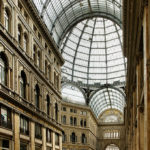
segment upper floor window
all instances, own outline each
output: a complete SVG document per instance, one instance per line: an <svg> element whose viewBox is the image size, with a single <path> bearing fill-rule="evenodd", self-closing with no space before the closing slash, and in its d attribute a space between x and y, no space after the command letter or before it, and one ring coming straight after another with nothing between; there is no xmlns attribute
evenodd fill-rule
<svg viewBox="0 0 150 150"><path fill-rule="evenodd" d="M27 40L28 38L26 32L24 35L23 46L25 53L27 50Z"/></svg>
<svg viewBox="0 0 150 150"><path fill-rule="evenodd" d="M35 88L35 105L38 109L39 107L39 102L40 94L40 90L38 85L36 85Z"/></svg>
<svg viewBox="0 0 150 150"><path fill-rule="evenodd" d="M58 105L59 104L55 103L55 120L58 121Z"/></svg>
<svg viewBox="0 0 150 150"><path fill-rule="evenodd" d="M35 64L36 62L36 57L37 49L35 45L33 47L33 58Z"/></svg>
<svg viewBox="0 0 150 150"><path fill-rule="evenodd" d="M82 144L85 144L87 142L85 134L82 134L81 140Z"/></svg>
<svg viewBox="0 0 150 150"><path fill-rule="evenodd" d="M21 46L22 40L22 29L20 25L18 25L18 41Z"/></svg>
<svg viewBox="0 0 150 150"><path fill-rule="evenodd" d="M81 115L85 115L86 117L87 113L86 111L81 111L80 113Z"/></svg>
<svg viewBox="0 0 150 150"><path fill-rule="evenodd" d="M77 142L77 137L74 132L73 132L70 137L70 141L73 143Z"/></svg>
<svg viewBox="0 0 150 150"><path fill-rule="evenodd" d="M47 61L45 59L45 75L47 78Z"/></svg>
<svg viewBox="0 0 150 150"><path fill-rule="evenodd" d="M22 6L20 2L18 2L18 7L21 12L22 10Z"/></svg>
<svg viewBox="0 0 150 150"><path fill-rule="evenodd" d="M63 131L62 133L62 142L64 143L66 140L66 135Z"/></svg>
<svg viewBox="0 0 150 150"><path fill-rule="evenodd" d="M4 25L6 30L8 31L9 29L9 19L10 21L9 14L7 8L5 8L4 15Z"/></svg>
<svg viewBox="0 0 150 150"><path fill-rule="evenodd" d="M84 127L86 127L86 120L84 120Z"/></svg>
<svg viewBox="0 0 150 150"><path fill-rule="evenodd" d="M83 119L81 119L80 122L81 128L83 125Z"/></svg>
<svg viewBox="0 0 150 150"><path fill-rule="evenodd" d="M73 125L73 117L71 115L70 120L70 125Z"/></svg>
<svg viewBox="0 0 150 150"><path fill-rule="evenodd" d="M12 128L11 117L11 112L9 108L8 110L8 108L4 106L0 106L0 117L1 115L0 120L0 126L11 129Z"/></svg>
<svg viewBox="0 0 150 150"><path fill-rule="evenodd" d="M4 53L2 51L0 54L0 82L1 84L6 85L7 77L7 59Z"/></svg>
<svg viewBox="0 0 150 150"><path fill-rule="evenodd" d="M40 55L41 57L40 51L38 51L37 64L38 67L40 67Z"/></svg>
<svg viewBox="0 0 150 150"><path fill-rule="evenodd" d="M62 123L65 124L66 124L66 116L64 116L66 115L62 116Z"/></svg>
<svg viewBox="0 0 150 150"><path fill-rule="evenodd" d="M66 107L63 107L62 110L65 111L66 111Z"/></svg>
<svg viewBox="0 0 150 150"><path fill-rule="evenodd" d="M57 133L55 133L55 145L59 145L59 134Z"/></svg>
<svg viewBox="0 0 150 150"><path fill-rule="evenodd" d="M50 143L52 142L52 131L51 130L47 128L46 131L46 141Z"/></svg>
<svg viewBox="0 0 150 150"><path fill-rule="evenodd" d="M50 115L50 100L49 95L47 95L46 102L47 103L46 106L47 111L47 115Z"/></svg>
<svg viewBox="0 0 150 150"><path fill-rule="evenodd" d="M29 121L25 116L21 115L20 118L20 133L27 135L29 135Z"/></svg>
<svg viewBox="0 0 150 150"><path fill-rule="evenodd" d="M78 118L74 117L74 126L78 125L77 124L77 119Z"/></svg>
<svg viewBox="0 0 150 150"><path fill-rule="evenodd" d="M104 138L107 139L116 139L120 138L120 131L119 130L115 130L111 129L113 130L105 130L103 134Z"/></svg>
<svg viewBox="0 0 150 150"><path fill-rule="evenodd" d="M25 99L26 97L26 73L25 75L24 71L21 71L20 84L20 96Z"/></svg>
<svg viewBox="0 0 150 150"><path fill-rule="evenodd" d="M51 68L49 64L48 69L48 79L51 80Z"/></svg>
<svg viewBox="0 0 150 150"><path fill-rule="evenodd" d="M37 123L35 123L35 138L42 139L42 128L41 124Z"/></svg>
<svg viewBox="0 0 150 150"><path fill-rule="evenodd" d="M5 84L5 63L3 59L1 57L0 59L0 83Z"/></svg>

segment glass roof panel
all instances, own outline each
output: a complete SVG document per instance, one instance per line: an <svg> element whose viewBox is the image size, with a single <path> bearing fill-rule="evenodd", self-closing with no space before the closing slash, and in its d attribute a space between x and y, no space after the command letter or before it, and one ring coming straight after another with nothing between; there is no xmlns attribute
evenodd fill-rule
<svg viewBox="0 0 150 150"><path fill-rule="evenodd" d="M67 84L63 86L62 91L62 97L64 101L75 103L82 104L84 104L82 105L86 104L85 99L82 93L77 87L70 84Z"/></svg>
<svg viewBox="0 0 150 150"><path fill-rule="evenodd" d="M89 104L92 109L97 117L102 113L108 109L115 109L119 110L123 115L125 104L125 95L121 92L119 90L108 87L109 88L105 88L101 90L100 90L95 94L94 95L91 99Z"/></svg>
<svg viewBox="0 0 150 150"><path fill-rule="evenodd" d="M79 23L73 28L69 31L64 40L61 47L61 52L63 55L64 59L72 64L72 68L70 68L69 74L67 69L69 69L67 63L64 64L62 71L62 77L67 75L71 80L76 82L76 80L81 82L87 85L93 85L98 83L102 84L112 84L116 82L125 82L126 68L126 61L123 56L122 49L122 30L117 24L112 21L108 19L99 17L87 19Z"/></svg>
<svg viewBox="0 0 150 150"><path fill-rule="evenodd" d="M67 33L67 29L70 29L73 25L82 20L89 17L96 16L101 16L109 18L121 25L122 23L122 0L33 0L34 3L36 7L39 12L40 16L42 16L43 20L52 34L54 39L58 45L61 41L62 37ZM91 21L90 25L91 24L93 26ZM90 32L90 30L86 32Z"/></svg>

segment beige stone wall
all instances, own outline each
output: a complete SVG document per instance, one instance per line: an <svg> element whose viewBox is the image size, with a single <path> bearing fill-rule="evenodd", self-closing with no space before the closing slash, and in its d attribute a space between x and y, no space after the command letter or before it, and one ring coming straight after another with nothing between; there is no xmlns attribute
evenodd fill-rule
<svg viewBox="0 0 150 150"><path fill-rule="evenodd" d="M12 129L4 129L0 127L0 144L2 139L6 139L10 140L10 146L9 146L11 150L19 150L21 142L27 143L28 147L32 150L35 150L35 146L39 146L42 150L46 150L46 146L50 145L49 146L53 149L62 149L61 140L62 129L60 124L61 122L60 112L61 108L61 95L60 91L61 67L64 62L56 46L53 42L47 31L47 30L39 17L37 12L30 1L14 0L0 0L0 54L4 54L6 57L5 61L7 61L7 73L6 77L7 83L4 85L0 83L0 106L2 105L9 108L11 110L12 120ZM29 120L29 136L25 136L20 133L20 115L26 116ZM21 97L20 89L20 85L21 71L25 72L26 78L25 98ZM42 125L42 139L40 140L35 139L35 125L36 121ZM40 100L39 108L36 108L35 103L35 85L38 84L40 91L39 102ZM51 144L46 143L46 128L51 129L53 136ZM8 31L5 25L4 13L6 9L9 17L9 26ZM49 115L47 114L46 105L46 96L49 95L50 99L49 111ZM55 146L55 133L59 133L59 146ZM58 118L56 121L55 112L55 106L56 102L58 105ZM21 29L21 39L19 43L18 36L19 30L18 25ZM35 61L33 56L34 50L34 46L36 46L35 57ZM24 43L25 39L25 35L27 37L26 48ZM45 61L47 61L47 68L45 65ZM37 61L39 56L39 62Z"/></svg>
<svg viewBox="0 0 150 150"><path fill-rule="evenodd" d="M94 149L92 150L96 149L97 135L97 121L95 117L91 111L91 109L87 106L82 106L77 104L73 104L65 102L62 102L62 108L61 115L63 116L65 115L67 119L65 120L67 121L66 124L62 124L62 126L66 135L67 135L67 139L63 144L63 148L66 149ZM70 140L70 136L72 133L73 132L76 134L77 138L77 142L76 142L73 144ZM76 126L72 125L70 125L70 116L78 118L77 119L77 124ZM84 144L82 144L81 139L81 135L84 133L86 136L87 142ZM86 127L80 125L80 121L82 120L86 120ZM70 109L75 109L76 111L76 113L70 112ZM63 111L63 107L67 108L66 109L66 111ZM82 112L86 112L85 116L84 114L83 116Z"/></svg>
<svg viewBox="0 0 150 150"><path fill-rule="evenodd" d="M98 132L98 142L97 144L99 148L100 146L102 150L105 150L106 147L111 144L114 144L120 148L120 150L125 150L125 125L123 124L111 124L107 123L109 124L102 124L100 125L99 123ZM108 134L106 138L105 133L109 133L109 136Z"/></svg>
<svg viewBox="0 0 150 150"><path fill-rule="evenodd" d="M129 1L124 1L124 14L124 52L128 60L128 65L127 72L128 70L127 79L127 85L126 89L127 97L126 120L126 148L129 150L149 150L150 148L150 112L149 93L150 89L149 83L150 77L149 73L150 67L149 63L150 57L149 49L150 37L149 39L150 32L149 28L150 18L150 5L149 1L145 0L146 1L139 0L134 3L133 0Z"/></svg>

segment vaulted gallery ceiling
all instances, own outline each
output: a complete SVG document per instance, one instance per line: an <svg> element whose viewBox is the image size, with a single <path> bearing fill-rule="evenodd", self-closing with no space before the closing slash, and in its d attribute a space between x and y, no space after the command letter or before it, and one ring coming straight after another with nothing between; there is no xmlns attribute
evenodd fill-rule
<svg viewBox="0 0 150 150"><path fill-rule="evenodd" d="M127 61L123 55L122 49L123 45L122 40L122 0L33 0L34 3L43 21L49 30L50 33L58 47L62 55L65 60L65 64L62 68L62 82L63 80L62 93L63 99L67 101L82 104L89 104L93 111L97 117L105 111L109 109L115 109L119 111L123 114L123 112L125 105L125 95L123 91L120 87L125 87L126 78L126 69Z"/></svg>

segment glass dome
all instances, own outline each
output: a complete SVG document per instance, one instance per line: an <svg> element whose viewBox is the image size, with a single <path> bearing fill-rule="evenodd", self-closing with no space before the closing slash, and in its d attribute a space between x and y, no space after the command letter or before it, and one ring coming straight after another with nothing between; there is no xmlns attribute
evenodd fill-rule
<svg viewBox="0 0 150 150"><path fill-rule="evenodd" d="M74 103L85 105L86 103L85 98L83 94L80 90L80 89L75 86L70 84L67 84L63 86L62 89L62 97L64 101Z"/></svg>
<svg viewBox="0 0 150 150"><path fill-rule="evenodd" d="M122 32L121 28L117 24L110 20L104 18L98 17L87 19L79 23L73 28L67 34L63 41L61 48L61 52L65 60L65 63L62 69L62 76L70 81L79 82L87 85L91 85L102 84L100 85L108 84L123 83L125 82L126 68L126 61L123 55L122 48Z"/></svg>
<svg viewBox="0 0 150 150"><path fill-rule="evenodd" d="M110 18L119 24L122 25L122 0L32 0L35 5L39 13L50 32L57 45L60 45L61 41L64 37L64 36L71 27L78 22L88 17L99 16Z"/></svg>
<svg viewBox="0 0 150 150"><path fill-rule="evenodd" d="M109 110L113 110L115 109L119 111L123 114L124 114L125 100L125 94L117 89L108 87L103 89L102 89L95 93L91 99L89 104L96 116L99 117L99 115L103 113L104 111Z"/></svg>

